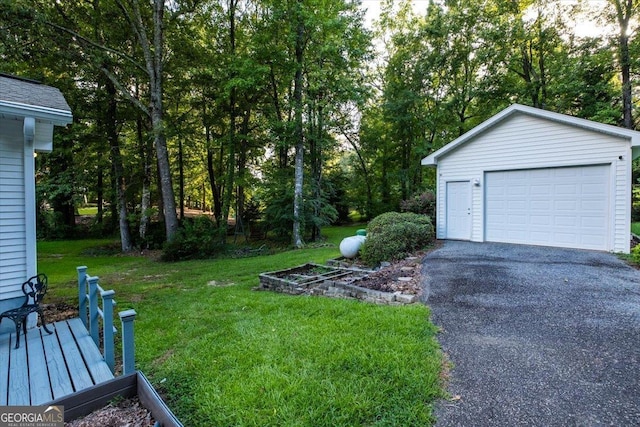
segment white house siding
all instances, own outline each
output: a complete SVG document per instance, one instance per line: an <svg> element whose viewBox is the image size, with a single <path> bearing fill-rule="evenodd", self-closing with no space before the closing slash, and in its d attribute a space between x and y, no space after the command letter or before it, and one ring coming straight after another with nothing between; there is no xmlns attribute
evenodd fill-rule
<svg viewBox="0 0 640 427"><path fill-rule="evenodd" d="M623 156L622 162L616 158L613 162L614 184L612 191L614 215L613 222L613 251L628 253L630 250L630 233L631 211L631 196L632 158L631 149L629 149L629 153Z"/></svg>
<svg viewBox="0 0 640 427"><path fill-rule="evenodd" d="M0 119L0 184L0 237L0 300L21 296L20 285L28 275L27 258L25 214L24 143L22 132L23 121Z"/></svg>
<svg viewBox="0 0 640 427"><path fill-rule="evenodd" d="M628 180L630 175L631 149L629 140L542 118L521 114L516 114L489 128L438 160L438 211L437 232L438 238L446 238L446 182L466 180L470 181L472 190L472 241L484 241L484 172L496 171L604 164L612 165L612 188L611 193L614 198L615 220L611 229L614 234L611 239L614 243L610 250L624 252L628 252L628 217L630 210L630 188ZM473 180L478 180L480 185L473 185Z"/></svg>

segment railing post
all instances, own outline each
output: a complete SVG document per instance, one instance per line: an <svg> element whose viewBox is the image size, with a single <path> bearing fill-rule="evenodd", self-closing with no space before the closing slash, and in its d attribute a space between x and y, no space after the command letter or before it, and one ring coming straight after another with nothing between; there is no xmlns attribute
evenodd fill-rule
<svg viewBox="0 0 640 427"><path fill-rule="evenodd" d="M103 316L103 326L104 358L111 371L114 372L115 363L114 350L114 341L113 334L114 336L113 322L113 310L115 291L111 290L106 290L108 291L101 292Z"/></svg>
<svg viewBox="0 0 640 427"><path fill-rule="evenodd" d="M95 276L91 276L87 278L89 286L89 324L90 334L95 343L98 347L100 346L99 339L99 326L98 299L98 293L97 289L99 277Z"/></svg>
<svg viewBox="0 0 640 427"><path fill-rule="evenodd" d="M124 311L118 313L122 324L122 340L123 362L123 375L126 375L135 371L135 357L134 334L134 329L133 322L136 316L135 310L132 309Z"/></svg>
<svg viewBox="0 0 640 427"><path fill-rule="evenodd" d="M83 323L87 329L89 325L86 311L87 309L86 299L87 291L86 280L86 276L87 266L77 266L78 280L78 287L79 309L79 316Z"/></svg>

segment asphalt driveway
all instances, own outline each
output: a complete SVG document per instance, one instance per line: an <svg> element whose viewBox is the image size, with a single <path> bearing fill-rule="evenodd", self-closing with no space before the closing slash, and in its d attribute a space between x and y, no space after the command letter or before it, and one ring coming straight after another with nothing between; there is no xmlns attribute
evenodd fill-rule
<svg viewBox="0 0 640 427"><path fill-rule="evenodd" d="M448 390L453 397L452 401L441 401L436 408L437 426L595 426L599 425L640 426L640 272L628 266L614 255L598 252L504 244L449 241L425 258L423 266L425 299L432 312L432 321L442 328L438 338L453 365L450 375Z"/></svg>

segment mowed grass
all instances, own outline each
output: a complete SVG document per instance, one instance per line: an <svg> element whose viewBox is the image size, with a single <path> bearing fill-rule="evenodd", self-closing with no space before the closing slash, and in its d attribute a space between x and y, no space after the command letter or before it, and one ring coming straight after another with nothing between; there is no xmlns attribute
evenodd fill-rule
<svg viewBox="0 0 640 427"><path fill-rule="evenodd" d="M632 233L637 234L635 235L640 235L640 222L635 222L631 224L631 229Z"/></svg>
<svg viewBox="0 0 640 427"><path fill-rule="evenodd" d="M327 259L339 256L337 245L342 238L353 234L358 227L326 228L327 244L319 247L248 258L163 263L139 256L108 255L100 249L114 242L101 240L39 243L39 270L50 275L51 298L76 303L76 265L88 265L91 274L100 276L102 286L116 290L117 311L134 307L138 314L135 325L137 366L150 377L185 426L390 426L429 425L433 422L432 403L444 393L440 386L441 357L427 308L419 304L408 306L379 306L355 301L303 296L292 296L253 290L259 283L257 274L302 264L310 261L324 263Z"/></svg>

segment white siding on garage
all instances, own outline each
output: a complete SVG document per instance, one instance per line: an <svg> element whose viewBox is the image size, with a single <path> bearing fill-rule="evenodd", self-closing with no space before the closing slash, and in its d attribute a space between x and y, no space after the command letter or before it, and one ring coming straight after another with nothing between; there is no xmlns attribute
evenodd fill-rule
<svg viewBox="0 0 640 427"><path fill-rule="evenodd" d="M610 219L613 223L609 228L611 235L608 250L623 252L628 251L628 237L627 220L630 196L629 174L631 159L630 140L600 132L527 114L515 114L492 126L438 159L437 195L438 211L437 232L438 238L446 238L446 183L451 181L478 180L479 185L472 186L472 241L485 241L484 203L485 173L496 171L566 167L609 164L612 171L609 191L612 198Z"/></svg>
<svg viewBox="0 0 640 427"><path fill-rule="evenodd" d="M22 295L20 286L27 276L26 250L25 198L24 163L24 145L22 133L22 121L0 119L0 261L0 300L16 297Z"/></svg>

